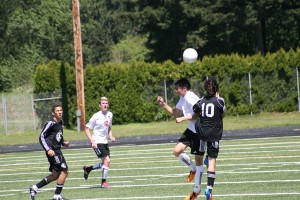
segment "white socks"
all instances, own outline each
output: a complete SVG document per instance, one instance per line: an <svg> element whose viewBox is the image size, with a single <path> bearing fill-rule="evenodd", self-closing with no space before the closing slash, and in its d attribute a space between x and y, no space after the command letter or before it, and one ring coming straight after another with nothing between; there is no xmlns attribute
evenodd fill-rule
<svg viewBox="0 0 300 200"><path fill-rule="evenodd" d="M201 166L196 166L196 171L195 180L195 184L194 191L195 193L199 193L201 190L201 185L202 177L204 169L203 165Z"/></svg>
<svg viewBox="0 0 300 200"><path fill-rule="evenodd" d="M185 165L189 167L190 167L191 170L194 171L196 170L196 166L195 164L186 153L181 153L178 157L179 161L183 163Z"/></svg>
<svg viewBox="0 0 300 200"><path fill-rule="evenodd" d="M105 168L103 165L102 170L102 179L106 179L108 175L108 168Z"/></svg>
<svg viewBox="0 0 300 200"><path fill-rule="evenodd" d="M93 165L93 169L100 169L102 166L102 162L98 162L100 163L97 163Z"/></svg>

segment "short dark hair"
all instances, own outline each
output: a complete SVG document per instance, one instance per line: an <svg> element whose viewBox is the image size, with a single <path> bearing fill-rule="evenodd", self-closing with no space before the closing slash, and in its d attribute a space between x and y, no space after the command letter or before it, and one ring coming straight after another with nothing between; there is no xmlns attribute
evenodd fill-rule
<svg viewBox="0 0 300 200"><path fill-rule="evenodd" d="M190 90L191 86L191 85L188 79L186 78L182 78L178 79L177 81L175 81L173 85L176 87L179 87L177 86L182 87L187 87L187 90Z"/></svg>
<svg viewBox="0 0 300 200"><path fill-rule="evenodd" d="M52 106L52 112L54 112L57 107L61 107L62 109L62 106L60 104L56 104Z"/></svg>
<svg viewBox="0 0 300 200"><path fill-rule="evenodd" d="M208 79L206 80L205 80L204 84L204 88L207 93L208 96L214 96L216 93L217 92L219 91L219 85L217 81L213 79Z"/></svg>

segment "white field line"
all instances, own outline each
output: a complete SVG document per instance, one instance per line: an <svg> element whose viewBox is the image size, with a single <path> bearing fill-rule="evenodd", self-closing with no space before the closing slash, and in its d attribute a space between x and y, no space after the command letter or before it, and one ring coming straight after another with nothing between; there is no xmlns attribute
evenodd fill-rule
<svg viewBox="0 0 300 200"><path fill-rule="evenodd" d="M231 158L225 157L220 157L219 156L218 161L225 161L236 160L240 160L261 159L265 160L277 158L275 159L286 159L291 158L295 159L300 158L300 154L299 156L288 156L284 155L280 156L273 154L275 155L268 155L268 157L264 156L257 156L252 153L254 152L250 152L250 153L240 157L236 156ZM6 164L1 164L0 167L15 166L20 166L21 162L23 166L25 165L29 165L33 166L38 165L38 166L43 165L48 165L48 163L45 159L45 157L41 157L38 161L27 159L25 160L31 160L29 161L31 162L18 161L18 163L12 163L6 162ZM150 156L140 157L134 157L134 159L146 160L147 159L152 159L170 158L174 157L173 155L161 156L152 156L148 155ZM114 160L115 162L123 160L127 160L130 158L126 157L122 157L124 158L111 158L113 164ZM90 163L97 162L100 161L96 159L90 160L85 160L83 159L79 161L82 162L86 162ZM78 161L68 160L68 158L66 158L68 165L72 163L78 163ZM43 160L41 161L39 160L41 159ZM220 156L222 155L221 153Z"/></svg>
<svg viewBox="0 0 300 200"><path fill-rule="evenodd" d="M235 170L227 171L223 171L219 170L218 173L219 174L242 174L257 173L255 174L264 173L283 173L300 172L300 169L288 170L259 170L258 172L257 168L255 168L251 171L239 171ZM151 169L151 170L166 169L182 168L182 166L167 166L165 167L153 167L149 168L145 167L137 168L132 167L130 168L110 169L110 171L123 171L142 170L147 170ZM25 175L30 175L33 173L31 172L25 172L21 173L15 173L7 174L9 173L4 174L0 174L0 177L8 176ZM82 173L82 170L69 170L69 173ZM34 174L44 174L47 172L34 172ZM119 175L118 177L120 177Z"/></svg>
<svg viewBox="0 0 300 200"><path fill-rule="evenodd" d="M272 138L261 138L245 139L229 140L231 141L252 140L250 141L255 140L255 144L235 144L227 145L227 140L221 141L222 146L221 147L226 149L226 147L236 147L253 146L257 147L261 145L264 146L261 148L263 148L270 145L275 145L292 144L293 146L300 143L300 141L282 142L276 142L270 143L272 142L261 143L257 143L261 140L274 139L274 138L270 137ZM139 147L150 146L161 146L172 145L172 146L168 148L164 148L161 150L172 150L175 145L174 143L165 143L163 144L153 144L137 145L125 146L127 145L121 146L112 146L109 148L113 149L128 148L136 147L135 148ZM92 154L88 152L84 153L83 154L82 150L91 150L92 152L91 148L79 148L77 149L69 149L66 151L80 151L81 156L82 155L87 154ZM141 152L145 151L146 152L150 150L144 149L135 149L132 151L137 152ZM5 157L1 158L0 159L0 160L5 159L6 160L6 155L16 155L19 153L7 153L9 154L3 154ZM115 152L117 155L125 151L123 150L115 150L111 152ZM300 138L300 136L292 136L288 138ZM43 151L34 151L31 153L36 152L34 153L40 152L44 155ZM132 149L127 150L131 152ZM17 158L23 158L21 157L14 157ZM281 137L276 137L277 140L277 138L281 138ZM283 147L287 147L285 146L280 146ZM283 137L282 138L286 138L287 137ZM68 155L67 153L64 155ZM155 149L158 150L159 152L159 149ZM274 146L277 147L279 146ZM72 155L74 154L69 154Z"/></svg>
<svg viewBox="0 0 300 200"><path fill-rule="evenodd" d="M111 188L123 188L142 187L150 187L169 186L177 186L194 185L194 183L187 183L181 182L183 183L178 183L152 184L135 184L127 185L129 184L123 185L111 185ZM296 180L273 180L267 181L269 180L259 181L242 181L222 182L215 182L215 185L221 184L224 185L224 184L229 185L234 184L232 185L239 184L247 184L266 183L295 183L300 182L300 179ZM68 190L88 188L95 188L100 187L100 183L99 185L92 184L94 185L82 185L74 187L70 186L64 186L64 190ZM28 188L24 189L16 189L10 190L4 189L6 190L0 190L0 193L4 193L7 192L7 193L12 192L27 192L28 190ZM55 187L50 187L52 188L46 187L48 188L43 188L38 191L51 191L55 190ZM207 182L203 182L204 186L206 183Z"/></svg>
<svg viewBox="0 0 300 200"><path fill-rule="evenodd" d="M134 200L143 199L174 199L183 198L187 196L147 196L143 197L139 196L140 197L127 197L105 198L101 198L83 199L73 199L76 200L127 200L136 199ZM214 195L214 197L244 197L253 196L251 197L260 196L277 196L288 195L286 196L300 195L300 192L295 192L293 193L264 193L246 194L236 194Z"/></svg>
<svg viewBox="0 0 300 200"><path fill-rule="evenodd" d="M234 153L236 154L249 153L251 151L245 151L241 152L241 150L252 150L251 152L274 152L275 151L268 150L270 151L264 150L266 151L256 150L259 149L276 149L276 152L288 152L286 151L295 152L300 151L300 147L295 146L295 148L293 149L288 149L291 147L284 145L282 146L276 146L266 147L268 146L262 147L254 147L234 148L225 148L221 146L223 154L228 154L232 155L232 152L227 152L225 151L238 150L240 151ZM133 150L128 150L128 152L126 151L122 151L121 153L113 152L111 154L112 157L115 158L126 156L135 155L152 155L153 157L153 152L145 151L138 151L134 150L134 153L127 153ZM6 162L10 159L16 161L21 161L29 159L27 158L33 159L33 158L40 159L41 157L45 157L44 154L40 154L42 155L32 155L26 156L26 158L24 158L24 156L20 157L16 157L14 156L10 157L6 157L0 158L0 163L2 162ZM64 153L65 157L70 159L95 158L95 154L91 149L91 152L87 153L80 153L80 156L74 154ZM172 150L174 149L169 148L167 149L157 150L156 148L155 153L156 154L167 154L172 155ZM189 152L189 149L187 149L186 152Z"/></svg>
<svg viewBox="0 0 300 200"><path fill-rule="evenodd" d="M163 178L171 178L186 177L188 173L183 173L181 174L153 174L149 175L121 176L111 176L108 178L112 181L109 182L112 184L116 183L116 184L132 182L139 181L151 180L155 180ZM264 183L281 182L279 181L286 182L299 182L300 180L296 179L294 180L270 180L250 181L243 181L233 182L236 183ZM29 182L33 182L41 180L39 179L41 178L37 179L34 179L18 180L18 182L25 182L23 183ZM79 178L70 178L66 179L70 182L70 181L74 181L83 180L82 176ZM13 183L16 181L14 180L8 180L4 181L0 180L0 183ZM94 179L99 180L99 177L89 177L89 181L90 180ZM232 180L231 182L216 182L216 184L219 183L218 184L222 183L227 184L232 183ZM119 181L124 179L130 179L125 181ZM118 179L114 181L113 180L113 179ZM269 173L273 173L275 172L271 172ZM91 185L88 186L91 187ZM194 183L189 183L192 184Z"/></svg>
<svg viewBox="0 0 300 200"><path fill-rule="evenodd" d="M300 165L300 160L299 162L295 161L296 162L251 162L251 166L255 166L256 168L255 169L262 167L264 168L269 167L267 168L273 167L284 166L288 165L289 166ZM143 164L164 163L177 163L179 162L176 158L169 160L148 161L143 161ZM238 167L236 166L243 167L241 166L249 167L249 163L238 163L230 164L224 163L226 164L218 164L218 167ZM12 168L0 169L0 172L6 172L6 173L10 171L28 171L28 167L16 167ZM139 164L142 162L139 161L135 162L116 162L112 163L112 165L111 169L118 169L114 166L119 165L124 166L124 164ZM45 162L46 165L42 167L38 166L38 167L29 166L31 170L48 170L48 163L46 164ZM81 164L73 164L69 166L69 168L73 168L77 167L81 169L83 165ZM76 171L79 172L83 170ZM237 168L237 169L241 169L241 168ZM90 159L89 162L91 163ZM98 160L94 161L97 162ZM242 169L246 169L244 168L242 168Z"/></svg>
<svg viewBox="0 0 300 200"><path fill-rule="evenodd" d="M221 144L222 150L230 150L232 149L227 147L234 147L233 150L238 149L236 148L241 149L240 147L254 146L256 148L279 148L277 147L287 148L287 145L290 144L295 147L297 147L296 143L297 144L300 144L300 141L281 142L277 142L269 143L271 142L262 143L258 143L257 144L257 139L251 139L256 141L254 144L234 144L228 145L221 141ZM127 150L114 150L112 151L112 155L116 154L117 155L124 155L124 152L132 152L132 150L134 155L137 152L149 152L149 150L148 149L129 149ZM62 151L72 151L72 152L76 151L80 151L81 156L82 155L94 155L94 154L91 148L80 148L76 149L65 149ZM7 154L2 154L3 157L0 157L0 161L4 159L11 158L17 159L18 158L24 158L20 156L15 156L13 155L18 155L20 153L9 153ZM163 147L168 145L172 145L172 146L165 148L156 148L155 151L166 151L164 150L172 151L172 150L175 145L173 144L165 143ZM29 154L38 153L44 155L44 151L34 151ZM111 149L119 149L125 146L112 146ZM75 154L71 153L67 153L67 152L63 154L66 156L71 155L71 156ZM145 146L147 145L136 145L135 148ZM150 144L147 146L151 146L156 144ZM126 153L126 155L132 155L127 153ZM264 138L259 138L262 139L266 139ZM132 146L128 146L130 147L132 148ZM244 148L247 149L249 148Z"/></svg>
<svg viewBox="0 0 300 200"><path fill-rule="evenodd" d="M123 176L109 176L109 179L119 179L123 180L124 179L145 180L155 179L154 180L161 178L173 178L184 177L188 175L188 173L185 173L181 174L159 174L141 175ZM38 180L36 179L31 179L33 180L27 179L25 180L18 180L18 182L33 182ZM83 180L83 177L79 177L81 178L69 178L66 180L71 181ZM0 180L0 183L13 183L16 181L14 180L8 180L4 181ZM132 182L132 180L125 181L121 181L119 180L115 183L123 183ZM95 176L94 176L89 177L89 181L90 180L94 179L99 180L99 177ZM110 181L110 183L114 183L114 182L115 181ZM40 179L41 178L37 179L40 180Z"/></svg>
<svg viewBox="0 0 300 200"><path fill-rule="evenodd" d="M80 154L82 156L95 157L95 155L94 151L90 148L86 150L84 151L86 152L81 152L83 151L81 150L85 148L80 148L81 149L76 149L76 151L80 151L80 153L76 153L73 149L65 149L62 150L64 154L65 157L75 158L79 158L76 155ZM130 152L134 151L136 153L141 152L141 155L143 151L145 155L149 153L149 150L139 150L133 149L135 150L130 149L128 150L119 151L111 150L112 156L124 155L128 155L129 154L125 152ZM1 158L0 156L0 163L3 159L5 161L8 159L24 159L24 156L10 156L10 154L4 154L0 155L4 157ZM160 149L155 149L155 152L161 152L159 151L168 152L172 152L173 148L164 148ZM35 158L33 157L40 158L42 154L43 157L45 154L44 152L40 152L40 155L28 155L28 157ZM74 151L70 153L68 153L72 150Z"/></svg>
<svg viewBox="0 0 300 200"><path fill-rule="evenodd" d="M234 153L226 151L233 150L238 150L238 152L235 151L234 154L247 154L248 156L252 154L259 153L259 154L264 153L271 153L275 151L277 152L275 153L284 152L299 152L300 148L298 149L288 149L289 148L291 147L288 146L274 146L269 147L253 147L246 148L248 147L240 148L232 148L230 149L226 148L222 148L220 154L220 156L225 155L231 155ZM20 157L7 157L0 159L0 163L8 163L10 159L16 162L23 162L30 159L32 161L39 161L45 157L44 153L41 155L32 156ZM153 152L149 152L149 151L141 153L141 152L128 153L123 151L122 154L116 154L116 152L111 153L111 157L115 160L122 159L127 159L129 158L124 158L124 156L135 156L135 157L139 155L150 155L152 159L153 157ZM94 158L97 157L93 153L88 156L82 156L85 154L81 153L80 152L80 156L72 154L64 154L67 160L71 159L75 160L76 159L80 159L81 161L88 160L92 160L88 158L96 159ZM166 151L158 152L155 150L155 155L161 154L165 154L171 156L169 157L173 157L171 149L167 149L170 151ZM258 150L261 149L277 149L273 151L269 150ZM250 151L240 151L242 150L252 150ZM189 153L189 150L185 151ZM286 147L287 149L282 149ZM23 159L18 159L18 158L22 158ZM32 159L35 158L37 159ZM75 161L70 161L73 162ZM0 165L1 168L1 164Z"/></svg>

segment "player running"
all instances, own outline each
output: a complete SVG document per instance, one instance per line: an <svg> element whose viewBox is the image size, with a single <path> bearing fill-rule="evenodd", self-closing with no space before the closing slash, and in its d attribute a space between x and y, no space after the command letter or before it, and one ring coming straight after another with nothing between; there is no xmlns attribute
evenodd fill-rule
<svg viewBox="0 0 300 200"><path fill-rule="evenodd" d="M56 188L53 200L66 200L61 195L62 190L64 186L64 183L67 177L68 173L68 167L64 157L61 151L61 146L69 147L69 142L63 139L63 123L62 119L63 113L62 107L59 105L54 105L52 108L53 119L49 121L44 125L39 137L39 141L44 150L45 150L46 156L50 165L49 170L51 174L43 179L35 185L30 186L29 191L31 200L34 200L38 190L39 189L47 185L53 181L57 180Z"/></svg>
<svg viewBox="0 0 300 200"><path fill-rule="evenodd" d="M96 169L100 169L102 174L101 187L106 189L110 188L106 180L108 176L108 172L110 164L110 151L108 142L107 138L108 136L113 143L117 140L113 137L112 132L112 120L113 116L112 112L108 111L109 105L108 99L105 97L101 97L99 103L100 111L94 114L90 120L86 125L85 133L91 143L91 145L95 152L97 156L101 161L95 164L88 167L86 166L83 167L84 173L84 179L88 179L89 174L92 170ZM93 136L91 133L91 129L93 129Z"/></svg>

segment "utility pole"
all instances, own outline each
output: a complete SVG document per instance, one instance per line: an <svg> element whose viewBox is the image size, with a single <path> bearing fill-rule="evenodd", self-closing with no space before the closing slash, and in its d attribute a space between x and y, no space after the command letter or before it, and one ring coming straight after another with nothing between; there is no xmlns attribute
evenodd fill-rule
<svg viewBox="0 0 300 200"><path fill-rule="evenodd" d="M72 10L73 20L74 42L75 58L76 76L76 80L77 102L77 109L76 113L77 117L78 133L81 129L82 132L85 128L85 110L84 91L84 87L83 68L82 47L81 34L80 13L80 11L79 0L72 0Z"/></svg>

